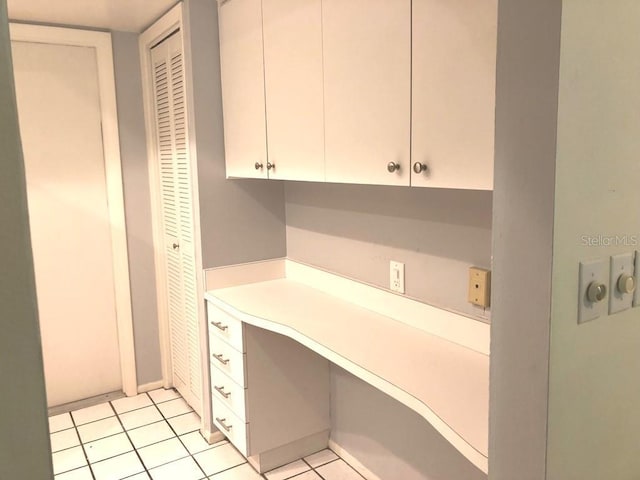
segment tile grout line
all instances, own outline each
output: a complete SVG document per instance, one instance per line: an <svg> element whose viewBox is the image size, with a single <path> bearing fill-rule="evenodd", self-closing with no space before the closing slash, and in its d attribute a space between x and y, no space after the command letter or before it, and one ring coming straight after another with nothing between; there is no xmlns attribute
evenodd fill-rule
<svg viewBox="0 0 640 480"><path fill-rule="evenodd" d="M79 440L84 456L85 456L86 464L88 466L90 474L93 480L96 480L96 478L88 458L84 444L81 437L77 426L74 418L73 417L72 412L68 412L69 417L70 417Z"/></svg>
<svg viewBox="0 0 640 480"><path fill-rule="evenodd" d="M110 406L116 415L115 415L123 430L128 440L133 448L133 451L136 455L140 462L143 467L144 471L150 479L152 478L146 466L137 450L130 437L127 430L121 420L110 401L109 403ZM139 472L129 476L137 475L143 472ZM153 401L145 391L144 395L146 395ZM152 405L155 406L155 403ZM125 453L131 453L127 452ZM111 457L114 458L116 457ZM128 477L123 477L126 478Z"/></svg>

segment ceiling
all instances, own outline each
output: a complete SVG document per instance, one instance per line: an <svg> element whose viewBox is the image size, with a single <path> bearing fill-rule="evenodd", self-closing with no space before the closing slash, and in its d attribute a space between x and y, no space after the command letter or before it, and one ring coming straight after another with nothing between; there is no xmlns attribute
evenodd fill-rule
<svg viewBox="0 0 640 480"><path fill-rule="evenodd" d="M90 27L99 29L135 32L141 32L175 4L178 0L7 0L9 16L10 20L76 26Z"/></svg>

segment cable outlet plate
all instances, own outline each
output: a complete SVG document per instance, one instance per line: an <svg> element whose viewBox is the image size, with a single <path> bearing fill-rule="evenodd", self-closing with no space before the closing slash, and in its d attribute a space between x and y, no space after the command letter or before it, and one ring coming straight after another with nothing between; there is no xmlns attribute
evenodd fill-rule
<svg viewBox="0 0 640 480"><path fill-rule="evenodd" d="M395 261L390 261L390 290L395 292L405 294L405 288L404 263L399 262Z"/></svg>
<svg viewBox="0 0 640 480"><path fill-rule="evenodd" d="M578 319L578 323L584 323L607 315L607 307L609 302L604 299L598 302L591 302L587 296L587 291L592 282L597 282L604 285L609 289L609 264L608 259L600 259L583 262L580 262L579 275ZM607 291L607 297L610 292Z"/></svg>

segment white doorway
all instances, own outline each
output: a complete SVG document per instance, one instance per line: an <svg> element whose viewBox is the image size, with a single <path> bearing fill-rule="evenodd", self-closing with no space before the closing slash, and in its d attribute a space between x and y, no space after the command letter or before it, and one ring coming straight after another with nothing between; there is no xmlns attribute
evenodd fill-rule
<svg viewBox="0 0 640 480"><path fill-rule="evenodd" d="M19 119L24 155L30 221L48 405L52 407L116 391L124 391L128 396L137 394L123 201L110 35L104 33L25 25L11 25L12 49Z"/></svg>

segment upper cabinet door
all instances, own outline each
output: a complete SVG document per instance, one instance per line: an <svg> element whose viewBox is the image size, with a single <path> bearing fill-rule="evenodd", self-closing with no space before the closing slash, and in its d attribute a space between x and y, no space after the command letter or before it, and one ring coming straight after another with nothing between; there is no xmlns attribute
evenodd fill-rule
<svg viewBox="0 0 640 480"><path fill-rule="evenodd" d="M411 0L323 0L323 35L324 59L326 181L337 182L402 185L410 185L411 29Z"/></svg>
<svg viewBox="0 0 640 480"><path fill-rule="evenodd" d="M413 0L413 16L412 153L413 166L418 170L420 165L426 165L427 170L418 174L412 171L411 186L489 190L493 188L494 128L497 21L497 0Z"/></svg>
<svg viewBox="0 0 640 480"><path fill-rule="evenodd" d="M267 178L267 155L263 56L262 13L261 0L229 0L219 6L219 24L223 110L226 166L227 177L244 177Z"/></svg>
<svg viewBox="0 0 640 480"><path fill-rule="evenodd" d="M272 167L269 171L269 178L278 179L324 181L323 75L322 70L322 0L263 0L264 54L267 122L268 154Z"/></svg>

